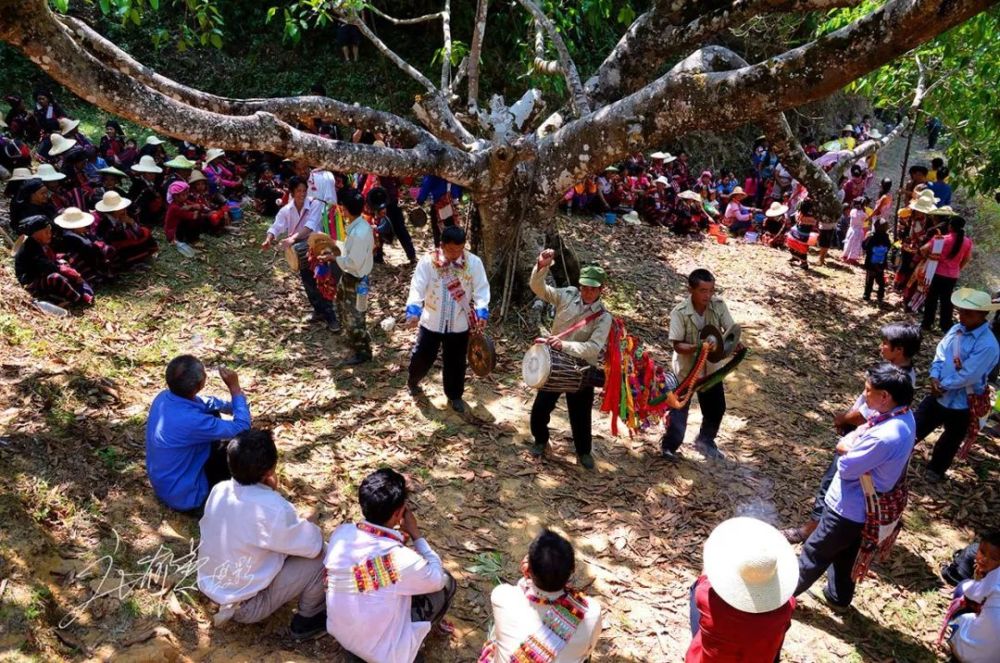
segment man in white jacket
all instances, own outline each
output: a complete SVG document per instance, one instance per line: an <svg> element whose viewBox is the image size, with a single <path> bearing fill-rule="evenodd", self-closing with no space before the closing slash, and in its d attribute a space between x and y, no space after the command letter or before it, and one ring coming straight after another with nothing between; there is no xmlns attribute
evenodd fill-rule
<svg viewBox="0 0 1000 663"><path fill-rule="evenodd" d="M456 589L455 581L443 568L440 559L422 536L407 503L407 489L404 477L391 469L381 469L366 477L359 488L359 499L364 520L340 525L333 533L328 544L325 562L327 573L327 629L354 658L370 663L411 663L417 659L422 642L434 626L440 623L450 604Z"/></svg>
<svg viewBox="0 0 1000 663"><path fill-rule="evenodd" d="M422 395L420 383L432 367L441 348L442 356L442 379L445 394L453 410L462 414L466 408L462 397L465 385L466 359L470 331L479 331L488 319L490 296L489 282L481 259L465 249L466 233L461 227L449 226L442 231L440 247L425 255L419 261L412 277L406 307L407 324L419 327L409 366L408 388L411 395L418 397Z"/></svg>
<svg viewBox="0 0 1000 663"><path fill-rule="evenodd" d="M958 615L951 623L953 629L949 641L950 648L956 659L962 663L995 663L1000 660L1000 529L982 535L975 560L975 580L967 580L958 586L955 596L963 596L967 612Z"/></svg>
<svg viewBox="0 0 1000 663"><path fill-rule="evenodd" d="M227 451L229 468L233 478L215 485L208 498L200 524L201 538L198 563L198 586L203 593L220 606L214 622L220 625L231 619L240 623L256 623L264 620L291 600L298 599L298 611L291 623L291 635L299 641L322 633L325 626L323 575L323 536L319 526L298 516L294 508L277 490L277 452L271 431L250 429L230 441Z"/></svg>

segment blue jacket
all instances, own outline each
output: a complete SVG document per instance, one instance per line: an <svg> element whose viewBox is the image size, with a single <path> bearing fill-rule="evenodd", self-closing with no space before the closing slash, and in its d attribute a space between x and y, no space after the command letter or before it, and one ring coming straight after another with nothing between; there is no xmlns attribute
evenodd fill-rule
<svg viewBox="0 0 1000 663"><path fill-rule="evenodd" d="M245 395L236 396L231 403L217 398L199 396L194 399L187 399L164 390L154 400L150 408L146 431L146 466L150 482L157 496L173 509L183 512L203 506L209 493L209 487L204 467L215 441L230 439L251 426L251 416ZM233 414L232 421L219 418L219 413Z"/></svg>

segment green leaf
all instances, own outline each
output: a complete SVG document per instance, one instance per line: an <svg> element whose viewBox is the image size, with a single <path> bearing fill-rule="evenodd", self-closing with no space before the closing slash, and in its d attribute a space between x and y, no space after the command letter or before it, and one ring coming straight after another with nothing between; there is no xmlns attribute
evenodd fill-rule
<svg viewBox="0 0 1000 663"><path fill-rule="evenodd" d="M154 11L158 10L159 8L159 0L149 0L150 5Z"/></svg>
<svg viewBox="0 0 1000 663"><path fill-rule="evenodd" d="M210 41L212 45L217 49L221 49L223 45L222 37L218 34L210 34Z"/></svg>
<svg viewBox="0 0 1000 663"><path fill-rule="evenodd" d="M110 0L99 0L99 7L102 13L106 15L111 11Z"/></svg>
<svg viewBox="0 0 1000 663"><path fill-rule="evenodd" d="M53 0L53 3L57 11L61 13L65 13L68 9L68 4L69 4L68 0Z"/></svg>

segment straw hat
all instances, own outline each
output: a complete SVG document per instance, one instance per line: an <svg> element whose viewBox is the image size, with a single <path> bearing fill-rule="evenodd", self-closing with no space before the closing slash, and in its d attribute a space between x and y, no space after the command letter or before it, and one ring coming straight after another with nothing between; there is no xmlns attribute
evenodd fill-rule
<svg viewBox="0 0 1000 663"><path fill-rule="evenodd" d="M8 181L24 181L30 179L34 176L29 168L24 167L20 167L14 169Z"/></svg>
<svg viewBox="0 0 1000 663"><path fill-rule="evenodd" d="M55 156L63 153L74 147L77 143L77 139L68 139L57 133L53 133L50 137L51 146L49 152L48 151L49 156Z"/></svg>
<svg viewBox="0 0 1000 663"><path fill-rule="evenodd" d="M187 169L189 170L195 168L197 164L183 155L178 155L163 164L165 166L178 169Z"/></svg>
<svg viewBox="0 0 1000 663"><path fill-rule="evenodd" d="M147 137L144 144L150 146L156 146L161 145L165 142L154 135L150 135L152 136Z"/></svg>
<svg viewBox="0 0 1000 663"><path fill-rule="evenodd" d="M141 157L139 162L131 167L131 171L142 173L163 173L162 169L156 163L154 158L148 154Z"/></svg>
<svg viewBox="0 0 1000 663"><path fill-rule="evenodd" d="M765 213L766 218L774 218L782 216L787 213L789 208L777 201L773 201Z"/></svg>
<svg viewBox="0 0 1000 663"><path fill-rule="evenodd" d="M204 164L206 165L217 158L222 157L225 153L224 149L218 148L211 148L207 150L204 160Z"/></svg>
<svg viewBox="0 0 1000 663"><path fill-rule="evenodd" d="M121 177L125 177L128 175L126 173L112 166L108 166L97 171L99 173L107 175L111 175Z"/></svg>
<svg viewBox="0 0 1000 663"><path fill-rule="evenodd" d="M907 206L912 210L923 213L928 214L936 209L936 204L940 199L935 197L933 190L928 188L920 191L917 197Z"/></svg>
<svg viewBox="0 0 1000 663"><path fill-rule="evenodd" d="M883 135L878 130L873 128L868 133L869 138L872 139L879 139L883 138Z"/></svg>
<svg viewBox="0 0 1000 663"><path fill-rule="evenodd" d="M659 151L651 154L649 158L656 160L662 160L666 163L669 163L677 159L672 155L668 152L663 152Z"/></svg>
<svg viewBox="0 0 1000 663"><path fill-rule="evenodd" d="M106 213L121 210L127 208L132 202L130 199L123 197L116 191L108 191L103 194L102 199L96 203L95 208L97 211Z"/></svg>
<svg viewBox="0 0 1000 663"><path fill-rule="evenodd" d="M843 127L842 132L854 132L854 127L850 124L848 124Z"/></svg>
<svg viewBox="0 0 1000 663"><path fill-rule="evenodd" d="M193 170L188 180L188 184L193 184L200 181L207 181L207 177L199 170Z"/></svg>
<svg viewBox="0 0 1000 663"><path fill-rule="evenodd" d="M702 200L701 195L696 192L690 190L686 190L680 193L676 196L681 199L699 202L703 201Z"/></svg>
<svg viewBox="0 0 1000 663"><path fill-rule="evenodd" d="M728 605L743 612L757 614L773 611L786 604L792 596L798 582L798 562L792 547L777 529L759 520L746 517L738 517L726 521L717 526L706 541L703 556L705 573L713 589Z"/></svg>
<svg viewBox="0 0 1000 663"><path fill-rule="evenodd" d="M79 126L80 122L81 121L63 117L58 120L59 134L64 135L73 131Z"/></svg>
<svg viewBox="0 0 1000 663"><path fill-rule="evenodd" d="M623 223L630 225L641 225L641 220L638 213L634 210L631 211L621 216Z"/></svg>
<svg viewBox="0 0 1000 663"><path fill-rule="evenodd" d="M44 182L48 182L59 181L65 179L66 175L55 170L54 166L50 164L40 164L37 169L34 176L40 179Z"/></svg>
<svg viewBox="0 0 1000 663"><path fill-rule="evenodd" d="M612 173L616 173L620 171L619 170L618 168L614 166L609 166L604 169L604 172Z"/></svg>
<svg viewBox="0 0 1000 663"><path fill-rule="evenodd" d="M657 184L662 184L665 186L670 186L670 181L665 177L661 175L657 177L654 181Z"/></svg>
<svg viewBox="0 0 1000 663"><path fill-rule="evenodd" d="M64 229L77 229L87 227L93 224L95 220L93 214L86 212L75 207L67 207L62 214L55 217L55 224Z"/></svg>
<svg viewBox="0 0 1000 663"><path fill-rule="evenodd" d="M993 303L988 293L971 288L960 288L953 293L951 297L951 303L956 307L961 309L986 312L1000 310L1000 302Z"/></svg>
<svg viewBox="0 0 1000 663"><path fill-rule="evenodd" d="M951 206L946 205L937 208L929 212L928 211L928 215L941 216L959 216L959 213L954 210Z"/></svg>
<svg viewBox="0 0 1000 663"><path fill-rule="evenodd" d="M732 197L741 196L745 196L747 195L741 186L736 186L733 190L730 195Z"/></svg>

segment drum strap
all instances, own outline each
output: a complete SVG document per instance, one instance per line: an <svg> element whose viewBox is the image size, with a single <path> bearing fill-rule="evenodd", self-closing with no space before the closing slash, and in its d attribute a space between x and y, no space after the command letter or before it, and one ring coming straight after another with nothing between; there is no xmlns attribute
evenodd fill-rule
<svg viewBox="0 0 1000 663"><path fill-rule="evenodd" d="M578 320L573 324L557 334L553 334L551 338L561 339L592 322L607 312L603 309L594 312Z"/></svg>

